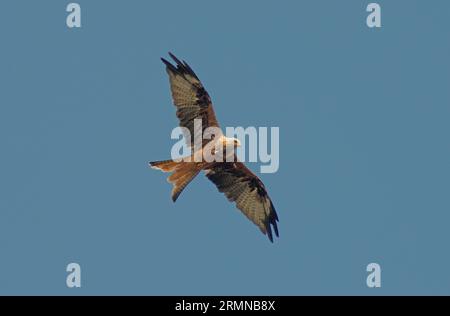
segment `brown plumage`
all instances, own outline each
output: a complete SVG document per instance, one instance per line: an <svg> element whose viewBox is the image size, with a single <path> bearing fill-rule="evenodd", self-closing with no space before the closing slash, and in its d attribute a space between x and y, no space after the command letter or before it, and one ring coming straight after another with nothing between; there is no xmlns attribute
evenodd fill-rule
<svg viewBox="0 0 450 316"><path fill-rule="evenodd" d="M150 162L151 167L158 169L164 172L171 172L172 174L168 177L167 181L173 184L172 195L172 200L175 202L182 191L197 174L202 170L202 166L200 163L190 162L175 162L171 160L164 161Z"/></svg>
<svg viewBox="0 0 450 316"><path fill-rule="evenodd" d="M216 163L206 169L206 175L217 187L219 191L225 194L229 201L236 202L236 206L240 209L247 218L257 225L264 234L267 234L270 241L273 241L272 226L276 236L279 236L277 225L278 217L272 202L268 195L264 185L260 179L254 174L241 162L224 162L222 163Z"/></svg>
<svg viewBox="0 0 450 316"><path fill-rule="evenodd" d="M176 67L162 57L161 59L166 66L166 70L168 74L171 87L173 102L177 109L176 114L179 120L180 126L189 129L191 136L195 135L194 126L194 119L202 119L202 134L207 127L212 126L219 127L212 105L209 95L196 75L186 62L178 60L173 54L169 54L178 66ZM193 137L188 145L193 146Z"/></svg>
<svg viewBox="0 0 450 316"><path fill-rule="evenodd" d="M207 178L215 184L219 191L225 194L229 201L234 202L246 217L259 227L263 234L267 234L268 238L273 242L273 231L277 237L279 236L277 227L278 217L275 209L262 181L234 156L234 162L175 162L171 160L150 162L151 167L171 174L168 178L169 182L173 184L172 199L175 202L183 190L201 170L205 171ZM180 126L188 129L191 135L195 135L194 126L194 119L202 119L202 133L209 126L219 127L209 95L196 75L186 62L181 61L169 52L169 54L177 65L173 65L162 57L169 77L173 101L176 108ZM225 143L230 142L229 138L223 137L219 139ZM188 145L193 147L193 138ZM204 147L209 140L203 140Z"/></svg>

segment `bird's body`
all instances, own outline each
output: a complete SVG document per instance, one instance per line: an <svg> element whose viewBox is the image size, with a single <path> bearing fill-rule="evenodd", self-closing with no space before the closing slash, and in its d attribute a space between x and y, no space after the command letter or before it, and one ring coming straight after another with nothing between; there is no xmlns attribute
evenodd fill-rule
<svg viewBox="0 0 450 316"><path fill-rule="evenodd" d="M151 167L171 174L168 178L169 182L173 184L172 199L175 202L183 190L200 171L205 171L207 178L215 184L220 192L223 192L230 201L235 202L237 207L269 237L270 241L273 241L272 228L278 238L278 230L277 225L278 217L274 207L261 180L246 167L242 162L238 161L234 151L240 144L238 139L225 137L220 129L212 107L211 99L198 78L186 62L182 62L173 55L169 53L172 58L176 63L176 67L162 57L170 80L173 102L177 109L177 116L180 121L180 126L188 130L191 135L199 132L203 132L208 128L214 128L218 131L211 139L203 140L201 146L196 146L191 139L187 145L194 149L192 155L178 161L170 160L150 162ZM194 124L194 120L200 120L201 131L196 130L199 126Z"/></svg>
<svg viewBox="0 0 450 316"><path fill-rule="evenodd" d="M202 146L199 146L200 148L194 151L194 152L189 159L191 161L201 161L205 160L211 162L212 160L216 161L221 159L224 161L233 161L235 160L234 156L235 148L240 146L240 141L235 138L229 138L221 133L209 141L204 142Z"/></svg>

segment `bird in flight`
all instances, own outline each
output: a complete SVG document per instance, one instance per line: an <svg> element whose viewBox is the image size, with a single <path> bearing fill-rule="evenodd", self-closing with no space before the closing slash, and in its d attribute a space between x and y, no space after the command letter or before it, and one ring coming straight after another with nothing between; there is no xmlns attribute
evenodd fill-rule
<svg viewBox="0 0 450 316"><path fill-rule="evenodd" d="M275 235L279 236L277 224L278 220L277 213L262 181L238 160L233 150L231 162L229 150L225 152L225 148L241 146L239 140L235 138L228 138L221 134L208 140L203 140L201 146L195 146L192 138L186 140L190 148L200 147L197 151L193 150L192 157L201 157L207 150L215 153L219 150L223 151L227 159L223 161L214 161L210 162L196 159L191 159L187 161L176 161L172 160L156 161L149 163L152 168L171 173L167 180L173 185L172 194L172 200L175 202L183 190L200 171L204 171L207 178L215 184L219 191L225 194L229 201L235 202L238 209L251 221L258 226L262 233L267 235L270 241L273 242L272 228ZM172 96L180 126L188 131L192 136L196 131L197 125L193 122L200 119L202 132L209 127L220 129L215 115L210 97L195 73L185 61L181 61L170 52L168 53L175 63L174 65L165 59L161 58L166 67L169 78Z"/></svg>

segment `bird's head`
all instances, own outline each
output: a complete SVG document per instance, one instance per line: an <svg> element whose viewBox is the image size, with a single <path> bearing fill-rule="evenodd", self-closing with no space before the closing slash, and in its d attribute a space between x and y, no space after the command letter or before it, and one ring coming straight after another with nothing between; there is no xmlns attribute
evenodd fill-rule
<svg viewBox="0 0 450 316"><path fill-rule="evenodd" d="M225 145L228 146L236 148L241 146L241 144L239 140L240 139L234 138L230 138L226 137L225 140Z"/></svg>
<svg viewBox="0 0 450 316"><path fill-rule="evenodd" d="M233 150L233 153L235 149L241 146L240 140L236 138L232 138L224 137L224 146Z"/></svg>

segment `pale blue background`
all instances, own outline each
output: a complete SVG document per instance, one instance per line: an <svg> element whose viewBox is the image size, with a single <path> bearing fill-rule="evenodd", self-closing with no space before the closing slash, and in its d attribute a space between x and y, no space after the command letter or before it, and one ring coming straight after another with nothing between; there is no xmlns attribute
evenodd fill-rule
<svg viewBox="0 0 450 316"><path fill-rule="evenodd" d="M82 7L82 29L67 29L65 22L67 1L6 1L0 4L0 294L274 294L450 294L450 139L450 1L378 1L382 6L382 29L370 29L365 25L367 1L79 1ZM202 176L197 178L174 205L164 175L147 167L147 161L168 158L171 145L170 132L177 123L170 97L167 77L160 59L170 50L188 61L204 82L215 103L216 113L223 126L280 126L281 143L279 173L261 175L280 214L280 237L273 245ZM372 261L382 265L382 289L367 289L365 266ZM67 289L65 266L74 261L82 266L82 289ZM259 170L259 164L251 164L252 170Z"/></svg>

